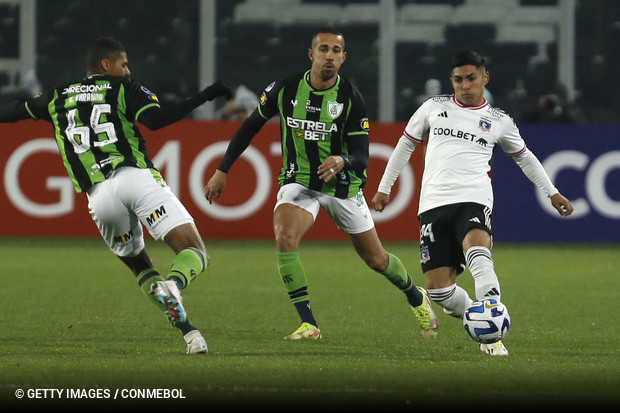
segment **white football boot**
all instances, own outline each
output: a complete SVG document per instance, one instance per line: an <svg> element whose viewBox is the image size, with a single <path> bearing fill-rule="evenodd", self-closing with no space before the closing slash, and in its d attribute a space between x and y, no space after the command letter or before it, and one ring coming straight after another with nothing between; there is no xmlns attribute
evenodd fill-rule
<svg viewBox="0 0 620 413"><path fill-rule="evenodd" d="M486 344L481 343L480 346L480 350L490 355L508 355L508 351L500 340L494 343Z"/></svg>
<svg viewBox="0 0 620 413"><path fill-rule="evenodd" d="M183 336L187 344L187 354L208 354L208 349L206 341L198 330L193 330Z"/></svg>
<svg viewBox="0 0 620 413"><path fill-rule="evenodd" d="M175 282L171 280L165 281L158 281L152 284L149 293L159 300L164 306L164 310L173 326L177 322L185 322L187 319L187 315L182 303L182 298L179 290Z"/></svg>

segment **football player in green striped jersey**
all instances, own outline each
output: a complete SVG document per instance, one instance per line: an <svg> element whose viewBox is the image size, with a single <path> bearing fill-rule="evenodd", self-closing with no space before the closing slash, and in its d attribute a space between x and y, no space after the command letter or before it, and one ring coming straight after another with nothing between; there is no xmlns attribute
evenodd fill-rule
<svg viewBox="0 0 620 413"><path fill-rule="evenodd" d="M226 185L226 177L231 167L265 123L274 116L279 116L281 127L281 145L283 162L279 175L279 190L273 218L279 274L298 313L302 324L285 339L318 339L322 335L310 305L307 279L300 257L299 248L304 235L314 223L320 208L325 209L333 221L349 236L356 251L368 266L381 274L404 293L417 318L423 337L437 336L437 319L424 290L416 286L399 258L383 249L362 191L366 181L366 169L369 158L369 124L362 95L347 79L339 75L339 71L346 58L344 35L332 27L318 29L313 36L308 55L311 62L310 70L271 83L264 89L257 108L244 122L233 137L222 161L205 187L205 196L210 203L219 198Z"/></svg>
<svg viewBox="0 0 620 413"><path fill-rule="evenodd" d="M187 344L187 354L207 354L207 344L199 330L192 325L187 317L180 292L206 268L210 259L193 219L165 182L151 161L145 143L137 126L137 120L153 131L183 118L198 106L219 96L231 97L231 91L219 81L179 104L161 107L155 94L130 77L127 54L123 45L112 38L99 38L92 44L87 56L87 76L44 92L32 98L0 106L0 122L13 122L29 118L52 123L57 144L64 164L77 192L86 192L90 214L111 251L125 263L135 275L141 289L167 316L172 324L180 330ZM143 225L155 239L165 241L176 255L168 273L159 274L145 247Z"/></svg>

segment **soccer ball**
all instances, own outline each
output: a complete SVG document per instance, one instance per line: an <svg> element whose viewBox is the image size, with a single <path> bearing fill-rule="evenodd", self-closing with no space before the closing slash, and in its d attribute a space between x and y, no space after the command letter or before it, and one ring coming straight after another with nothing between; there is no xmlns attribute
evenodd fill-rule
<svg viewBox="0 0 620 413"><path fill-rule="evenodd" d="M505 305L495 299L475 300L466 311L463 317L463 324L465 329L469 335L474 341L487 344L496 342L502 339L508 332L510 328L510 317L507 309Z"/></svg>

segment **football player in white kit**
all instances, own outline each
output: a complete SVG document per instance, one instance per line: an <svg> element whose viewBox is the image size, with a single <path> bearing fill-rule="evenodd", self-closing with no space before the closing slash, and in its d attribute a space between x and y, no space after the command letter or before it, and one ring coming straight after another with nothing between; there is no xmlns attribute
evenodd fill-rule
<svg viewBox="0 0 620 413"><path fill-rule="evenodd" d="M501 294L491 252L492 240L491 214L493 207L493 191L489 173L494 146L499 145L506 155L512 158L531 181L548 195L553 206L562 217L573 213L573 206L554 186L537 157L528 149L511 117L490 105L483 94L490 77L485 59L473 50L458 53L452 60L450 78L455 94L431 97L422 104L411 117L389 160L372 203L375 209L381 213L389 202L392 187L417 145L427 142L418 214L420 221L420 259L430 297L450 315L461 319L472 301L467 292L456 284L457 277L467 266L475 280L475 299L494 298L500 301ZM480 344L481 351L493 355L507 355L508 351L500 340L492 344Z"/></svg>

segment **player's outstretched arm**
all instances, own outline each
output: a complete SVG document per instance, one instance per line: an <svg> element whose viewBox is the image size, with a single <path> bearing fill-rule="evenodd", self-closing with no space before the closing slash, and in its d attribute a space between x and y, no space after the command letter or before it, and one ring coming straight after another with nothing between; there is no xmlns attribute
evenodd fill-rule
<svg viewBox="0 0 620 413"><path fill-rule="evenodd" d="M229 88L225 86L222 82L218 80L209 86L199 93L199 96L205 101L211 101L220 96L225 98L229 100L233 97L232 92Z"/></svg>
<svg viewBox="0 0 620 413"><path fill-rule="evenodd" d="M214 199L220 199L221 195L225 188L226 184L226 178L227 174L217 169L208 182L204 190L205 197L211 205Z"/></svg>
<svg viewBox="0 0 620 413"><path fill-rule="evenodd" d="M402 135L399 140L387 163L384 173L379 184L378 189L371 202L376 211L382 212L390 201L390 195L392 187L403 169L407 164L413 152L417 146L416 142L404 135Z"/></svg>
<svg viewBox="0 0 620 413"><path fill-rule="evenodd" d="M225 153L223 158L214 174L208 182L204 190L205 197L211 204L214 199L219 199L226 185L226 175L234 163L250 144L253 138L267 121L267 120L261 117L257 109L244 121L231 140Z"/></svg>
<svg viewBox="0 0 620 413"><path fill-rule="evenodd" d="M554 208L558 211L561 216L567 216L571 215L574 209L570 201L563 196L559 192L551 196L551 202Z"/></svg>
<svg viewBox="0 0 620 413"><path fill-rule="evenodd" d="M20 120L29 119L30 117L23 100L18 100L11 102L0 105L0 123L7 123L16 122Z"/></svg>
<svg viewBox="0 0 620 413"><path fill-rule="evenodd" d="M163 107L155 106L145 110L140 114L139 121L151 130L156 130L169 125L186 117L192 111L207 101L211 101L218 97L222 96L229 100L232 96L231 91L220 81L216 81L215 83L193 96L181 102L171 105Z"/></svg>
<svg viewBox="0 0 620 413"><path fill-rule="evenodd" d="M371 201L375 210L379 212L382 212L390 201L390 197L389 195L379 191L377 191Z"/></svg>

